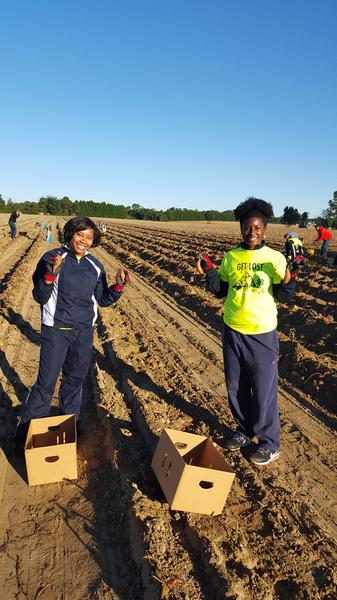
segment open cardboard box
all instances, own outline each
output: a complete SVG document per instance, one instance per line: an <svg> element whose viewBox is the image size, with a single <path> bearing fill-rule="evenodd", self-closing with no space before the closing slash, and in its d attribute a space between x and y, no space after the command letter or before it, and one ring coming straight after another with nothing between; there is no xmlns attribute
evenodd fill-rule
<svg viewBox="0 0 337 600"><path fill-rule="evenodd" d="M28 481L29 485L33 485L56 482L65 479L77 479L76 426L76 419L75 415L61 415L63 416L48 417L31 420L27 434L25 448L25 456Z"/></svg>
<svg viewBox="0 0 337 600"><path fill-rule="evenodd" d="M151 465L171 509L176 510L213 515L221 514L235 476L234 472L217 450L209 438L202 436L169 429L164 429L159 440Z"/></svg>

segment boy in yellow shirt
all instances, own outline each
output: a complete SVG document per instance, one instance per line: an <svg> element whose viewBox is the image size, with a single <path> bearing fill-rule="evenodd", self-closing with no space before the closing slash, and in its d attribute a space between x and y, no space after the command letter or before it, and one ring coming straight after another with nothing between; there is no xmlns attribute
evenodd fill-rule
<svg viewBox="0 0 337 600"><path fill-rule="evenodd" d="M288 264L292 272L292 277L296 277L300 270L304 265L303 237L301 238L294 232L292 231L284 235L285 243L284 249Z"/></svg>
<svg viewBox="0 0 337 600"><path fill-rule="evenodd" d="M219 298L226 297L224 308L223 349L225 376L230 407L238 428L226 445L228 449L234 451L250 445L252 437L257 436L259 445L257 451L251 454L250 459L254 464L263 465L268 464L279 457L280 441L280 427L277 398L278 382L278 362L279 346L277 330L277 313L276 300L285 301L293 295L296 285L296 279L291 277L285 257L279 252L268 247L264 239L268 219L274 215L271 204L255 198L249 198L234 210L235 218L240 221L242 240L240 246L227 252L223 259L218 274L207 255L199 255L196 260L197 269L200 274L205 273L208 289Z"/></svg>

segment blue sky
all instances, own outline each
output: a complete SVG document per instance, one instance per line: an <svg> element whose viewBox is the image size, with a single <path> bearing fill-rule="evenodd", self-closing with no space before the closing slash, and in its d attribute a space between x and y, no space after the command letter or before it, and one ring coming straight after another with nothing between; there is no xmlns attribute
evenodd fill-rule
<svg viewBox="0 0 337 600"><path fill-rule="evenodd" d="M337 0L91 0L12 0L0 4L0 192L5 199L37 201L41 195L68 196L72 199L90 199L128 205L135 203L158 209L177 207L226 210L235 206L251 194L271 202L278 216L288 204L314 216L321 213L337 188Z"/></svg>

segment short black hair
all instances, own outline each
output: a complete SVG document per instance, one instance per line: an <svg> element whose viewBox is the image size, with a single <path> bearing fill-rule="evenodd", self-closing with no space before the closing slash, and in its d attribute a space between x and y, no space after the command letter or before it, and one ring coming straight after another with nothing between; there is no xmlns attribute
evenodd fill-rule
<svg viewBox="0 0 337 600"><path fill-rule="evenodd" d="M252 217L256 217L261 218L266 225L268 221L274 214L272 205L264 200L253 197L249 197L235 208L234 213L235 218L240 221L241 226L248 218Z"/></svg>
<svg viewBox="0 0 337 600"><path fill-rule="evenodd" d="M96 247L100 244L101 238L101 234L97 226L90 218L82 216L76 216L69 220L65 225L63 231L64 243L69 244L74 234L75 233L89 228L93 229L94 234L93 243L92 247Z"/></svg>

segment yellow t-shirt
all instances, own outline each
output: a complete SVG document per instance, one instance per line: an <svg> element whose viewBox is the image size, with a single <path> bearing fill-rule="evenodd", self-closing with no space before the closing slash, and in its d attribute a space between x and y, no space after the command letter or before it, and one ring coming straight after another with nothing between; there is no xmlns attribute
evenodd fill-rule
<svg viewBox="0 0 337 600"><path fill-rule="evenodd" d="M293 246L299 247L303 247L303 243L302 242L299 238L295 237L288 237L286 241L290 241L295 245Z"/></svg>
<svg viewBox="0 0 337 600"><path fill-rule="evenodd" d="M224 256L219 272L220 279L229 284L228 292L224 306L224 322L233 329L244 334L257 334L270 332L277 327L277 309L273 294L272 285L281 283L285 275L286 265L286 259L281 253L266 246L253 250L246 250L240 247L230 251Z"/></svg>

